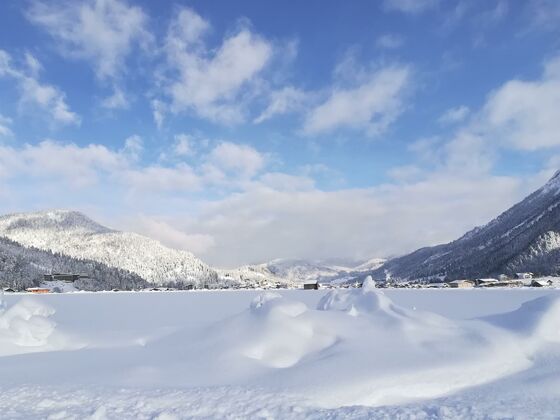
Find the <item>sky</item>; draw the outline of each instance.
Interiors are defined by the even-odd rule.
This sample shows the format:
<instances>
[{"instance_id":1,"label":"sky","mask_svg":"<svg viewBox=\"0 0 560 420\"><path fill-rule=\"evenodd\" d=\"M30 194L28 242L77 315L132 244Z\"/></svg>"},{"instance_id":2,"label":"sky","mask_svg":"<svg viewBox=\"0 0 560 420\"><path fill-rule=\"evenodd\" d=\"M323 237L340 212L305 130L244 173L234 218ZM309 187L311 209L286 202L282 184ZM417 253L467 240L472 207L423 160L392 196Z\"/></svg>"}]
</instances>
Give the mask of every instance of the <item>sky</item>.
<instances>
[{"instance_id":1,"label":"sky","mask_svg":"<svg viewBox=\"0 0 560 420\"><path fill-rule=\"evenodd\" d=\"M169 246L190 251L212 265L226 267L263 262L278 258L317 259L364 259L399 255L423 246L449 241L478 225L484 224L545 182L560 167L560 2L553 0L382 0L234 1L46 0L0 1L0 213L66 208L79 210L105 225L150 236Z\"/></svg>"}]
</instances>

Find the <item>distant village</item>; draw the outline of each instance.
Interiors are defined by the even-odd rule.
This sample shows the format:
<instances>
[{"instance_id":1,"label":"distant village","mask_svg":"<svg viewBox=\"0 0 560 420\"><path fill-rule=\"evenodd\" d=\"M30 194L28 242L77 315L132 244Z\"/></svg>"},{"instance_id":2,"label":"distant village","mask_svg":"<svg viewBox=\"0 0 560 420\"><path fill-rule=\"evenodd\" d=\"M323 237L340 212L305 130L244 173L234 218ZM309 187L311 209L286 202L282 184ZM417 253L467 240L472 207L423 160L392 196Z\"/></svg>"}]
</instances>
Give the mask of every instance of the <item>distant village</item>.
<instances>
[{"instance_id":1,"label":"distant village","mask_svg":"<svg viewBox=\"0 0 560 420\"><path fill-rule=\"evenodd\" d=\"M448 281L442 280L429 282L423 281L399 281L389 280L375 283L379 289L389 288L412 288L416 289L425 288L433 289L450 288L464 289L477 288L507 288L530 287L536 288L543 287L560 287L560 277L535 277L532 272L516 273L515 278L505 275L501 275L496 278L462 279ZM322 283L316 280L304 282L300 284L289 284L263 279L257 281L247 281L232 285L224 285L218 289L225 289L245 290L252 289L296 289L311 290L345 288L360 288L363 283L359 281L350 281L335 283ZM3 292L9 293L24 292L35 294L58 293L80 290L65 285L71 285L78 280L90 278L85 274L60 273L44 274L41 286L28 288L24 290L15 290L11 288L4 288ZM153 292L187 290L195 290L193 285L187 284L180 288L156 286L132 291L147 292ZM216 289L218 288L203 285L196 290ZM127 290L115 288L109 291L118 292Z\"/></svg>"}]
</instances>

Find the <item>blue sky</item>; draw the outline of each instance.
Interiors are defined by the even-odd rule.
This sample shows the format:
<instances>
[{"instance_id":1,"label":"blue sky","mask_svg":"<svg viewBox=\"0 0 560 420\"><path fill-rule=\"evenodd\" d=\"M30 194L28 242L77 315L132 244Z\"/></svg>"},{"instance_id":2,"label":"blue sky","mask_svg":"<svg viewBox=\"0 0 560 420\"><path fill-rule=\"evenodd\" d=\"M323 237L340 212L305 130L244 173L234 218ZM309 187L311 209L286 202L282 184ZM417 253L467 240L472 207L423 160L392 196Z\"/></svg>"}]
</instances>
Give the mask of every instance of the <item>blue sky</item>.
<instances>
[{"instance_id":1,"label":"blue sky","mask_svg":"<svg viewBox=\"0 0 560 420\"><path fill-rule=\"evenodd\" d=\"M145 233L171 246L190 250L213 264L228 266L282 258L364 258L393 255L450 239L490 219L542 183L558 168L560 139L560 45L559 38L560 4L553 0L508 1L420 0L261 2L88 0L84 1L7 1L0 3L0 207L3 212L40 210L59 207L79 209L114 227Z\"/></svg>"}]
</instances>

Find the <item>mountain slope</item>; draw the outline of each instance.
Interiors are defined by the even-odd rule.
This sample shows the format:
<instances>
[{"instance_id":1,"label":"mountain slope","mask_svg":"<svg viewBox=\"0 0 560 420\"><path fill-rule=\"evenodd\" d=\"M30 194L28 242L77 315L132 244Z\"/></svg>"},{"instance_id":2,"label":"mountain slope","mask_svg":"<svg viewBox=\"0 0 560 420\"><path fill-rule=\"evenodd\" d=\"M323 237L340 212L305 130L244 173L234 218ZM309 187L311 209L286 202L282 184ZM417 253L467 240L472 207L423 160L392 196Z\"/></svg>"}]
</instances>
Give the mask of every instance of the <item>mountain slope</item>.
<instances>
[{"instance_id":1,"label":"mountain slope","mask_svg":"<svg viewBox=\"0 0 560 420\"><path fill-rule=\"evenodd\" d=\"M396 279L424 279L436 277L454 279L493 276L503 273L512 275L516 272L529 271L544 275L557 274L560 270L560 170L548 183L486 225L474 229L455 241L442 245L420 249L408 255L390 260L382 267L372 273L375 279L384 279L389 276Z\"/></svg>"},{"instance_id":2,"label":"mountain slope","mask_svg":"<svg viewBox=\"0 0 560 420\"><path fill-rule=\"evenodd\" d=\"M60 254L55 254L51 252L23 246L6 238L0 237L0 288L12 288L16 290L23 290L29 287L37 286L42 282L44 273L64 272L89 274L89 278L76 281L76 286L83 290L109 290L114 288L127 289L135 289L147 287L147 283L137 275L117 268L110 267L98 262L87 260L80 260Z\"/></svg>"},{"instance_id":3,"label":"mountain slope","mask_svg":"<svg viewBox=\"0 0 560 420\"><path fill-rule=\"evenodd\" d=\"M355 266L350 262L311 261L307 260L278 259L271 262L251 267L258 268L269 271L275 276L294 283L302 283L308 281L317 281L324 283L347 281L357 278L361 278L363 273L376 269L383 265L385 261L384 259L374 258Z\"/></svg>"},{"instance_id":4,"label":"mountain slope","mask_svg":"<svg viewBox=\"0 0 560 420\"><path fill-rule=\"evenodd\" d=\"M79 212L62 210L44 212L12 214L0 217L0 235L8 238L22 245L61 254L78 259L86 259L133 273L153 284L162 285L174 284L180 287L189 284L199 287L207 285L215 285L218 281L217 273L189 252L171 249L152 239L133 233L115 231L100 225Z\"/></svg>"}]
</instances>

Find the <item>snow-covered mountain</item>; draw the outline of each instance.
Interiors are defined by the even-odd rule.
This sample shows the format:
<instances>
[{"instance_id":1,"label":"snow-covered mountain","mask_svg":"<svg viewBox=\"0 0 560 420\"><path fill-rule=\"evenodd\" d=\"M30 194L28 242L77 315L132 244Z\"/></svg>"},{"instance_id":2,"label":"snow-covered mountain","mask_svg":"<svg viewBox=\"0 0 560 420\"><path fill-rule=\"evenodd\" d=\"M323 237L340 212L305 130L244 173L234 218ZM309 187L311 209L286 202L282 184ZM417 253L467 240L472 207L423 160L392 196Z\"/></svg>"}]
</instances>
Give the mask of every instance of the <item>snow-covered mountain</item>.
<instances>
[{"instance_id":1,"label":"snow-covered mountain","mask_svg":"<svg viewBox=\"0 0 560 420\"><path fill-rule=\"evenodd\" d=\"M279 259L252 267L260 267L267 270L278 277L294 283L302 283L308 281L318 281L322 283L341 282L363 277L363 273L380 268L386 260L378 258L374 258L365 262L354 264L347 262L343 262L285 259Z\"/></svg>"},{"instance_id":2,"label":"snow-covered mountain","mask_svg":"<svg viewBox=\"0 0 560 420\"><path fill-rule=\"evenodd\" d=\"M273 288L278 286L281 287L293 287L298 284L290 278L282 277L277 275L269 270L265 263L260 265L248 265L232 269L217 269L218 275L222 281L232 283L241 287L264 287Z\"/></svg>"},{"instance_id":3,"label":"snow-covered mountain","mask_svg":"<svg viewBox=\"0 0 560 420\"><path fill-rule=\"evenodd\" d=\"M24 246L7 238L0 237L0 288L11 288L15 290L23 290L29 287L39 286L43 280L43 275L47 273L59 272L66 273L87 274L89 278L80 279L75 282L76 286L83 290L109 290L114 288L127 289L140 289L147 286L147 282L135 274L94 261L73 258L62 254Z\"/></svg>"},{"instance_id":4,"label":"snow-covered mountain","mask_svg":"<svg viewBox=\"0 0 560 420\"><path fill-rule=\"evenodd\" d=\"M373 271L374 278L383 279L390 277L397 279L447 278L451 279L495 276L502 273L512 275L518 272L531 272L541 275L555 275L560 273L560 171L542 187L483 227L477 227L460 238L447 244L420 249L408 255L390 260L381 268Z\"/></svg>"},{"instance_id":5,"label":"snow-covered mountain","mask_svg":"<svg viewBox=\"0 0 560 420\"><path fill-rule=\"evenodd\" d=\"M157 241L134 233L116 231L100 225L79 212L62 210L44 212L12 214L0 217L0 235L27 247L33 247L79 259L89 260L133 273L150 283L160 285L169 285L174 284L180 287L191 284L196 287L215 286L220 281L216 272L189 252L167 248Z\"/></svg>"}]
</instances>

